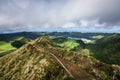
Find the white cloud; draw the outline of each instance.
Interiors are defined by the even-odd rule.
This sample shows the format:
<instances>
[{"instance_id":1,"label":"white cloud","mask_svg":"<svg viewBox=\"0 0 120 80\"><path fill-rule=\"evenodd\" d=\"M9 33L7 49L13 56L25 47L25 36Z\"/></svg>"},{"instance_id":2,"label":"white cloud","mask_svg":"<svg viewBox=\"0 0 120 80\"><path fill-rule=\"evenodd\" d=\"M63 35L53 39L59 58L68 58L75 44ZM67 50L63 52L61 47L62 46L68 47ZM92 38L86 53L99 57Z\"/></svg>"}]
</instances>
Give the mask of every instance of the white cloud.
<instances>
[{"instance_id":1,"label":"white cloud","mask_svg":"<svg viewBox=\"0 0 120 80\"><path fill-rule=\"evenodd\" d=\"M92 26L96 28L103 28L108 25L105 24L107 23L101 23L100 24L99 19L94 19L92 20L80 20L80 24L82 24L79 26L83 27L87 27L88 28Z\"/></svg>"},{"instance_id":2,"label":"white cloud","mask_svg":"<svg viewBox=\"0 0 120 80\"><path fill-rule=\"evenodd\" d=\"M67 23L62 26L62 28L75 28L79 26L75 23L70 22L72 23Z\"/></svg>"},{"instance_id":3,"label":"white cloud","mask_svg":"<svg viewBox=\"0 0 120 80\"><path fill-rule=\"evenodd\" d=\"M21 29L21 30L25 29L27 30L52 29L56 29L63 28L61 29L77 28L81 28L83 27L87 29L92 27L93 28L103 28L107 29L107 26L111 28L115 26L118 26L115 28L119 28L120 26L118 24L120 21L120 7L119 9L120 0L9 0L1 0L0 11L0 26L1 24L0 29L6 28L2 26L4 25L9 27L3 30L8 30L14 28L8 25L14 25L15 29L17 30ZM24 28L20 28L19 26L15 26L16 24L20 24L24 25Z\"/></svg>"}]
</instances>

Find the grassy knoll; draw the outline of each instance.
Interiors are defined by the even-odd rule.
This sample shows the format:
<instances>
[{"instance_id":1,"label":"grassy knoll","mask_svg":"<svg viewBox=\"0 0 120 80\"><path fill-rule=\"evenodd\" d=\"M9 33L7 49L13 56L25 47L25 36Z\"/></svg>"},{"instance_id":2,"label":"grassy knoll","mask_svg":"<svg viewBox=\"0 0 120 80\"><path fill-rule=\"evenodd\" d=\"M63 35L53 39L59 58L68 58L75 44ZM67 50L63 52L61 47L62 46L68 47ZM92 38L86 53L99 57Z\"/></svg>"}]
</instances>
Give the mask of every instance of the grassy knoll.
<instances>
[{"instance_id":1,"label":"grassy knoll","mask_svg":"<svg viewBox=\"0 0 120 80\"><path fill-rule=\"evenodd\" d=\"M69 51L70 50L74 48L75 47L79 46L80 44L75 41L76 40L70 39L68 41L61 43L63 44L57 44L62 47L63 47L67 50Z\"/></svg>"},{"instance_id":2,"label":"grassy knoll","mask_svg":"<svg viewBox=\"0 0 120 80\"><path fill-rule=\"evenodd\" d=\"M11 52L17 48L15 48L8 42L2 41L1 41L0 42L0 56L2 56Z\"/></svg>"}]
</instances>

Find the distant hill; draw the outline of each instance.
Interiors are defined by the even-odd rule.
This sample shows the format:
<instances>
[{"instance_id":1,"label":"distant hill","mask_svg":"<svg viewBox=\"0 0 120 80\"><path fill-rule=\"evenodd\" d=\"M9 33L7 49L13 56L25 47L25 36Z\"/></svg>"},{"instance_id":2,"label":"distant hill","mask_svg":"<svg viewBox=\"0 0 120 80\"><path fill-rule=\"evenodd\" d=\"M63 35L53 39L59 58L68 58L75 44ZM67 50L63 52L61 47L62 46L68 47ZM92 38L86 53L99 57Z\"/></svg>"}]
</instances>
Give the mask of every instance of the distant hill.
<instances>
[{"instance_id":1,"label":"distant hill","mask_svg":"<svg viewBox=\"0 0 120 80\"><path fill-rule=\"evenodd\" d=\"M111 64L116 64L120 65L120 34L114 34L106 37L100 38L102 39L97 40L95 45L91 46L93 54L96 58L104 62Z\"/></svg>"},{"instance_id":2,"label":"distant hill","mask_svg":"<svg viewBox=\"0 0 120 80\"><path fill-rule=\"evenodd\" d=\"M71 50L72 51L76 51L77 48L81 49L85 48L85 44L82 40L78 39L80 40L76 40L71 38L65 38L62 37L58 38L54 38L53 40L61 47L69 51Z\"/></svg>"},{"instance_id":3,"label":"distant hill","mask_svg":"<svg viewBox=\"0 0 120 80\"><path fill-rule=\"evenodd\" d=\"M57 45L55 44L53 40L47 37L40 37L42 38L37 38L37 39L30 42L24 45L20 48L18 49L14 52L10 54L0 57L0 80L87 80L91 79L98 80L111 80L114 78L115 80L119 80L120 78L120 67L115 65L109 65L101 62L90 56L86 55L82 55L78 53L72 51L68 51L61 48Z\"/></svg>"},{"instance_id":4,"label":"distant hill","mask_svg":"<svg viewBox=\"0 0 120 80\"><path fill-rule=\"evenodd\" d=\"M0 41L10 41L18 37L23 37L31 39L34 39L40 36L41 35L39 35L35 32L20 32L16 33L10 33L4 34L0 34Z\"/></svg>"},{"instance_id":5,"label":"distant hill","mask_svg":"<svg viewBox=\"0 0 120 80\"><path fill-rule=\"evenodd\" d=\"M53 39L57 38L70 38L74 40L69 40L61 44L61 47L63 47L68 50L77 51L78 51L86 46L84 45L86 44L90 44L88 43L94 44L96 40L103 37L104 36L108 36L114 34L112 33L89 33L73 32L18 32L16 33L10 33L0 34L0 41L5 42L6 42L11 45L11 48L13 47L18 48L22 46L22 45L27 43L28 42L37 38L41 36L49 36ZM3 51L5 52L0 52L0 56L3 56L12 52L16 49L11 49L12 50ZM58 42L56 39L55 43L57 41L58 44L59 39ZM79 42L83 42L81 43L79 45ZM84 42L85 44L82 43ZM61 39L63 40L65 39ZM84 51L86 51L85 49ZM88 50L87 51L88 53Z\"/></svg>"},{"instance_id":6,"label":"distant hill","mask_svg":"<svg viewBox=\"0 0 120 80\"><path fill-rule=\"evenodd\" d=\"M71 50L80 45L80 44L76 42L76 40L68 38L56 38L54 39L53 39L58 45L66 50L70 51Z\"/></svg>"},{"instance_id":7,"label":"distant hill","mask_svg":"<svg viewBox=\"0 0 120 80\"><path fill-rule=\"evenodd\" d=\"M24 37L30 39L35 39L39 37L40 36L50 36L54 38L55 38L58 37L56 38L61 37L68 38L69 37L74 38L78 38L93 39L97 39L99 37L101 36L99 35L104 36L112 35L114 33L88 33L74 32L19 32L17 33L12 33L0 34L0 41L8 41L12 40L17 37Z\"/></svg>"}]
</instances>

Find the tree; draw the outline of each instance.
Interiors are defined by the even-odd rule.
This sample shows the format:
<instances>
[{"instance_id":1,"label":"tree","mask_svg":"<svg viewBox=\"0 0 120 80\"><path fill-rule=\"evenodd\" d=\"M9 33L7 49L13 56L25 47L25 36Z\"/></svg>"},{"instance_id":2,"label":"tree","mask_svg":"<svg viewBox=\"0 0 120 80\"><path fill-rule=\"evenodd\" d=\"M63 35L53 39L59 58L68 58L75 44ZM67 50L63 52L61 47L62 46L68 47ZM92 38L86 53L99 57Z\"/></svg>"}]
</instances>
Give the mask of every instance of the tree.
<instances>
[{"instance_id":1,"label":"tree","mask_svg":"<svg viewBox=\"0 0 120 80\"><path fill-rule=\"evenodd\" d=\"M19 48L26 43L23 41L19 41L21 40L17 41L14 41L10 44L14 47Z\"/></svg>"}]
</instances>

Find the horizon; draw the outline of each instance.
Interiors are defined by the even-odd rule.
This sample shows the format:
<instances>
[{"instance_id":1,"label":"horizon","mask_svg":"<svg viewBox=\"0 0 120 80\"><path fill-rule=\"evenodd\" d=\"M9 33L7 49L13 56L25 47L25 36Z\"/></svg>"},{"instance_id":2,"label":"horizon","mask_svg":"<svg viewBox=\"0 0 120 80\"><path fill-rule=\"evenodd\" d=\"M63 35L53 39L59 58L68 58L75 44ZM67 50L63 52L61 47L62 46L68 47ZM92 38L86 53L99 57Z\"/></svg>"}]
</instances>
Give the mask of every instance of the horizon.
<instances>
[{"instance_id":1,"label":"horizon","mask_svg":"<svg viewBox=\"0 0 120 80\"><path fill-rule=\"evenodd\" d=\"M60 33L84 33L82 34L87 33L95 33L100 34L98 33L103 34L120 34L119 32L81 32L77 31L79 32L75 31L21 31L19 32L0 32L0 34L11 34L24 33L55 33L53 32Z\"/></svg>"},{"instance_id":2,"label":"horizon","mask_svg":"<svg viewBox=\"0 0 120 80\"><path fill-rule=\"evenodd\" d=\"M120 33L120 7L119 9L120 0L84 0L40 0L1 0L0 3L0 33L8 33L21 32L25 31L27 32L31 31L40 32L42 31L47 32L56 32L54 31L63 32L80 32L103 33Z\"/></svg>"}]
</instances>

